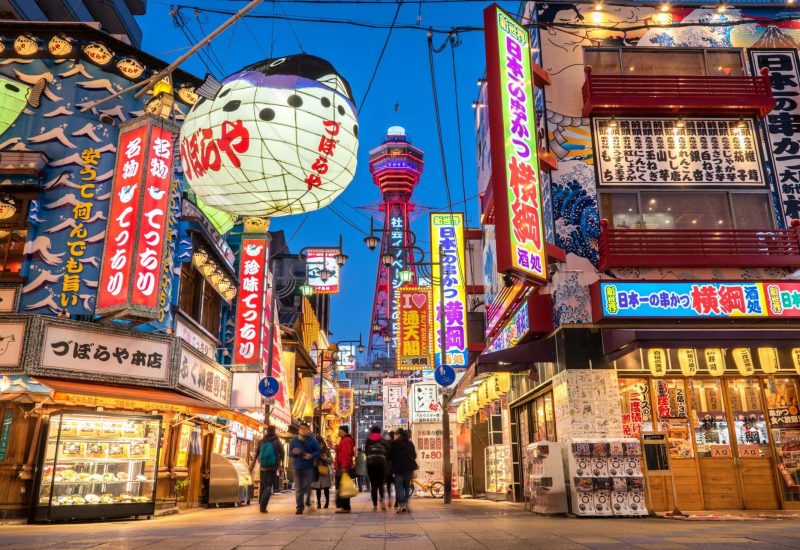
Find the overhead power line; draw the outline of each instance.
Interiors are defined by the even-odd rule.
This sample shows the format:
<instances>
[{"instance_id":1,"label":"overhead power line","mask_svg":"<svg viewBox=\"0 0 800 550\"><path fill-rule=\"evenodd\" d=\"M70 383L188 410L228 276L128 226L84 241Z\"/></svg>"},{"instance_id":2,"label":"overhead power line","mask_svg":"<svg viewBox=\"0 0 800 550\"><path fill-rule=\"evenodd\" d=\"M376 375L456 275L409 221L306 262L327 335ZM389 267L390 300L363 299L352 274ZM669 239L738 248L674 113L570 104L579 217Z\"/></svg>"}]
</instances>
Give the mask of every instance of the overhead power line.
<instances>
[{"instance_id":1,"label":"overhead power line","mask_svg":"<svg viewBox=\"0 0 800 550\"><path fill-rule=\"evenodd\" d=\"M363 107L376 77L382 60L390 40L402 6L402 0L398 0L397 4L397 8L382 48L379 55L371 77L365 92L357 109L357 113L361 113Z\"/></svg>"}]
</instances>

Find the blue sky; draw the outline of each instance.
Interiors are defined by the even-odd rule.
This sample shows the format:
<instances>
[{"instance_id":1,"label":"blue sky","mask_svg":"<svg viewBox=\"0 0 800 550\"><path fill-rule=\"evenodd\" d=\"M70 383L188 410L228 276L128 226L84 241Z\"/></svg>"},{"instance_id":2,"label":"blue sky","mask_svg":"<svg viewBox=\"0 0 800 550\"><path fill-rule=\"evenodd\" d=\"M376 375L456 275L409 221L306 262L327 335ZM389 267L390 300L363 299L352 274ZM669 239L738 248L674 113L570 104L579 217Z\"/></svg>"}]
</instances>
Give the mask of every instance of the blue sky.
<instances>
[{"instance_id":1,"label":"blue sky","mask_svg":"<svg viewBox=\"0 0 800 550\"><path fill-rule=\"evenodd\" d=\"M389 125L402 125L413 144L425 151L425 169L413 199L421 206L444 208L447 204L433 105L426 33L427 27L482 26L482 10L489 2L424 4L409 2L402 5L397 23L415 25L420 14L420 30L395 29L360 116L358 168L355 179L343 194L332 207L361 231L344 222L329 207L308 215L274 218L271 229L285 231L293 252L304 246L336 245L339 233L343 234L345 251L350 257L342 275L342 292L333 298L331 328L334 340L358 338L359 332L368 335L378 252L369 252L362 240L369 228L368 212L358 207L377 206L380 196L368 170L367 151L380 144ZM358 105L362 101L388 30L329 24L248 19L219 36L212 45L214 62L207 64L218 79L259 59L270 58L270 47L277 57L304 51L328 59L350 83ZM467 199L476 195L475 143L472 102L477 96L476 80L483 74L485 62L482 32L461 33L461 45L455 49L464 163L464 187ZM448 174L454 203L463 200L451 52L449 47L434 56ZM254 10L253 14L280 15L390 23L395 15L396 5L321 5L266 2ZM173 24L169 2L148 0L146 15L138 19L144 31L144 50L168 62L178 57L189 43L186 36ZM217 26L228 16L201 12L196 18L193 9L182 9L187 29L197 40ZM238 0L184 0L186 5L235 10L246 3ZM427 211L412 223L419 239L427 250ZM182 66L202 78L209 69L197 55ZM470 225L477 225L477 200L467 203ZM516 12L520 2L500 2L505 9ZM438 47L446 36L436 35L433 44ZM456 211L464 209L464 204L454 207Z\"/></svg>"}]
</instances>

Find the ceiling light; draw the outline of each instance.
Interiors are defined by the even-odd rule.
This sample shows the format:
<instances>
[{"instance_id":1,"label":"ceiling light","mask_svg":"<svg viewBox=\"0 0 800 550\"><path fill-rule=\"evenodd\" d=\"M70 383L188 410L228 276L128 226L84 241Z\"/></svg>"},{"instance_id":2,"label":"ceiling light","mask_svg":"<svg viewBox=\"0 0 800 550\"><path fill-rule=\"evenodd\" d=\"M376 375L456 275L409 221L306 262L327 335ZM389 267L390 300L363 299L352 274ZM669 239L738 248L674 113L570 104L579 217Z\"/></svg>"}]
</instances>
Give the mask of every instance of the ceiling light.
<instances>
[{"instance_id":1,"label":"ceiling light","mask_svg":"<svg viewBox=\"0 0 800 550\"><path fill-rule=\"evenodd\" d=\"M596 2L594 6L594 10L597 11L601 11L603 10L603 6L602 2Z\"/></svg>"},{"instance_id":2,"label":"ceiling light","mask_svg":"<svg viewBox=\"0 0 800 550\"><path fill-rule=\"evenodd\" d=\"M670 7L669 3L664 2L660 7L660 11L663 13L668 12L670 8Z\"/></svg>"},{"instance_id":3,"label":"ceiling light","mask_svg":"<svg viewBox=\"0 0 800 550\"><path fill-rule=\"evenodd\" d=\"M679 117L675 123L675 127L678 128L685 128L686 124L684 119L682 118L684 117Z\"/></svg>"},{"instance_id":4,"label":"ceiling light","mask_svg":"<svg viewBox=\"0 0 800 550\"><path fill-rule=\"evenodd\" d=\"M716 9L717 13L721 14L726 12L727 10L727 5L723 3L724 4L720 4Z\"/></svg>"}]
</instances>

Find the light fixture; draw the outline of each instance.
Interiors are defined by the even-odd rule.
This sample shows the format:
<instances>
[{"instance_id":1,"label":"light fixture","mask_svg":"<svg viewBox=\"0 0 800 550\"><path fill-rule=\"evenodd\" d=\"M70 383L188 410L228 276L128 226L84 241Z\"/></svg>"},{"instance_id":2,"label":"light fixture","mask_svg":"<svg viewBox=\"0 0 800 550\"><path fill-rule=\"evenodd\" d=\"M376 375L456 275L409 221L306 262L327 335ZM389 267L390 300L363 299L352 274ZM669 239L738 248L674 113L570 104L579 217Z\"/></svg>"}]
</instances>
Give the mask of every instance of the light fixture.
<instances>
[{"instance_id":1,"label":"light fixture","mask_svg":"<svg viewBox=\"0 0 800 550\"><path fill-rule=\"evenodd\" d=\"M319 275L320 280L324 283L328 281L332 274L331 271L326 268L324 268L320 270Z\"/></svg>"},{"instance_id":2,"label":"light fixture","mask_svg":"<svg viewBox=\"0 0 800 550\"><path fill-rule=\"evenodd\" d=\"M386 253L381 255L381 261L384 266L387 267L391 266L394 260L394 255L390 253Z\"/></svg>"},{"instance_id":3,"label":"light fixture","mask_svg":"<svg viewBox=\"0 0 800 550\"><path fill-rule=\"evenodd\" d=\"M618 123L615 116L612 116L610 120L608 121L607 126L610 128L616 128L618 127Z\"/></svg>"},{"instance_id":4,"label":"light fixture","mask_svg":"<svg viewBox=\"0 0 800 550\"><path fill-rule=\"evenodd\" d=\"M236 296L237 292L236 288L232 286L228 290L224 291L224 295L227 300L231 300Z\"/></svg>"},{"instance_id":5,"label":"light fixture","mask_svg":"<svg viewBox=\"0 0 800 550\"><path fill-rule=\"evenodd\" d=\"M398 272L398 276L399 280L403 283L408 283L412 281L414 275L413 271L407 270L405 269Z\"/></svg>"},{"instance_id":6,"label":"light fixture","mask_svg":"<svg viewBox=\"0 0 800 550\"><path fill-rule=\"evenodd\" d=\"M193 254L193 261L196 267L202 267L207 261L209 256L207 251L203 249L197 249Z\"/></svg>"},{"instance_id":7,"label":"light fixture","mask_svg":"<svg viewBox=\"0 0 800 550\"><path fill-rule=\"evenodd\" d=\"M679 117L675 123L675 127L678 128L685 128L686 124L684 119L682 118L684 117Z\"/></svg>"},{"instance_id":8,"label":"light fixture","mask_svg":"<svg viewBox=\"0 0 800 550\"><path fill-rule=\"evenodd\" d=\"M209 277L217 270L217 265L213 262L204 263L200 269L204 276Z\"/></svg>"},{"instance_id":9,"label":"light fixture","mask_svg":"<svg viewBox=\"0 0 800 550\"><path fill-rule=\"evenodd\" d=\"M337 264L341 267L345 264L348 258L348 256L342 252L341 251L335 255L335 259Z\"/></svg>"},{"instance_id":10,"label":"light fixture","mask_svg":"<svg viewBox=\"0 0 800 550\"><path fill-rule=\"evenodd\" d=\"M0 220L7 220L13 217L17 212L17 206L15 200L11 196L3 193L0 197Z\"/></svg>"},{"instance_id":11,"label":"light fixture","mask_svg":"<svg viewBox=\"0 0 800 550\"><path fill-rule=\"evenodd\" d=\"M227 289L230 288L231 284L232 284L230 279L226 276L222 278L222 279L217 286L217 289L219 292L224 294Z\"/></svg>"},{"instance_id":12,"label":"light fixture","mask_svg":"<svg viewBox=\"0 0 800 550\"><path fill-rule=\"evenodd\" d=\"M354 354L350 354L348 357L348 359L350 363L354 363L356 359L356 357Z\"/></svg>"},{"instance_id":13,"label":"light fixture","mask_svg":"<svg viewBox=\"0 0 800 550\"><path fill-rule=\"evenodd\" d=\"M383 334L382 339L383 337L384 342L388 344L391 340L391 335L387 332Z\"/></svg>"},{"instance_id":14,"label":"light fixture","mask_svg":"<svg viewBox=\"0 0 800 550\"><path fill-rule=\"evenodd\" d=\"M486 82L486 80L482 78L481 78L477 80L477 86L483 86Z\"/></svg>"},{"instance_id":15,"label":"light fixture","mask_svg":"<svg viewBox=\"0 0 800 550\"><path fill-rule=\"evenodd\" d=\"M747 125L744 119L744 117L739 117L738 122L737 120L736 127L742 129L743 129L747 127Z\"/></svg>"},{"instance_id":16,"label":"light fixture","mask_svg":"<svg viewBox=\"0 0 800 550\"><path fill-rule=\"evenodd\" d=\"M218 270L216 271L210 275L209 279L214 286L217 286L222 280L224 276L224 272L220 271L222 270Z\"/></svg>"},{"instance_id":17,"label":"light fixture","mask_svg":"<svg viewBox=\"0 0 800 550\"><path fill-rule=\"evenodd\" d=\"M723 3L716 8L716 12L720 14L725 13L727 10L727 5Z\"/></svg>"},{"instance_id":18,"label":"light fixture","mask_svg":"<svg viewBox=\"0 0 800 550\"><path fill-rule=\"evenodd\" d=\"M373 251L378 245L380 241L380 239L372 234L371 234L363 239L366 245L370 251Z\"/></svg>"},{"instance_id":19,"label":"light fixture","mask_svg":"<svg viewBox=\"0 0 800 550\"><path fill-rule=\"evenodd\" d=\"M302 295L306 297L311 296L313 293L313 289L312 285L304 284L299 286L299 290L301 294Z\"/></svg>"},{"instance_id":20,"label":"light fixture","mask_svg":"<svg viewBox=\"0 0 800 550\"><path fill-rule=\"evenodd\" d=\"M382 325L380 323L376 322L375 322L372 327L374 332L378 332L382 329Z\"/></svg>"},{"instance_id":21,"label":"light fixture","mask_svg":"<svg viewBox=\"0 0 800 550\"><path fill-rule=\"evenodd\" d=\"M594 6L594 10L597 11L601 11L603 10L603 6L602 2L596 2Z\"/></svg>"},{"instance_id":22,"label":"light fixture","mask_svg":"<svg viewBox=\"0 0 800 550\"><path fill-rule=\"evenodd\" d=\"M661 3L660 10L663 13L669 12L670 7L669 3L666 2L662 4Z\"/></svg>"},{"instance_id":23,"label":"light fixture","mask_svg":"<svg viewBox=\"0 0 800 550\"><path fill-rule=\"evenodd\" d=\"M358 354L359 353L363 353L365 348L364 348L363 344L359 344L357 347Z\"/></svg>"}]
</instances>

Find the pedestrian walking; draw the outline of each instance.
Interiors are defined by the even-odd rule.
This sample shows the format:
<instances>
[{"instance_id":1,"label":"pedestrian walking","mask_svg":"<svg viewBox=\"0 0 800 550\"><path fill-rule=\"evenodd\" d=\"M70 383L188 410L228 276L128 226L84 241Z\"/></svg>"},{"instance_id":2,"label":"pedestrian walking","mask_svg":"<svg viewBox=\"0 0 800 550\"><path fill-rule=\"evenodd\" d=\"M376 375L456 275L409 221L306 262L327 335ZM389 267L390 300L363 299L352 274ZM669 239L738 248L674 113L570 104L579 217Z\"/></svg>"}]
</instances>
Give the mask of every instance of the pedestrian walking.
<instances>
[{"instance_id":1,"label":"pedestrian walking","mask_svg":"<svg viewBox=\"0 0 800 550\"><path fill-rule=\"evenodd\" d=\"M356 477L354 465L355 441L349 433L349 427L343 424L339 429L339 435L340 439L335 448L336 453L334 465L335 469L336 499L336 513L350 513L351 509L350 498L341 498L340 491L342 476L345 472L351 479Z\"/></svg>"},{"instance_id":2,"label":"pedestrian walking","mask_svg":"<svg viewBox=\"0 0 800 550\"><path fill-rule=\"evenodd\" d=\"M269 501L272 493L274 483L280 469L284 461L285 457L283 446L278 438L275 426L268 426L265 435L259 443L250 466L250 470L253 470L257 461L259 464L259 474L260 478L259 493L259 508L261 513L267 513Z\"/></svg>"},{"instance_id":3,"label":"pedestrian walking","mask_svg":"<svg viewBox=\"0 0 800 550\"><path fill-rule=\"evenodd\" d=\"M358 479L358 484L359 492L370 491L370 484L368 476L366 456L363 447L360 447L355 466Z\"/></svg>"},{"instance_id":4,"label":"pedestrian walking","mask_svg":"<svg viewBox=\"0 0 800 550\"><path fill-rule=\"evenodd\" d=\"M392 506L393 508L397 508L396 493L393 504L392 501L392 493L394 489L395 482L391 462L391 457L387 453L386 475L385 480L386 490L388 501ZM394 438L394 432L390 431L385 435L384 440L387 450L388 450L390 444Z\"/></svg>"},{"instance_id":5,"label":"pedestrian walking","mask_svg":"<svg viewBox=\"0 0 800 550\"><path fill-rule=\"evenodd\" d=\"M311 484L316 493L316 505L317 509L321 509L321 497L324 492L325 500L324 508L329 508L330 489L333 484L332 468L333 460L331 451L326 442L321 436L317 436L317 440L320 445L321 451L316 463L316 480Z\"/></svg>"},{"instance_id":6,"label":"pedestrian walking","mask_svg":"<svg viewBox=\"0 0 800 550\"><path fill-rule=\"evenodd\" d=\"M386 511L385 494L384 488L386 477L386 472L388 449L388 444L383 440L380 427L376 425L371 428L366 447L366 462L369 479L371 487L371 496L373 504L373 511L377 511L378 501L378 496L380 496L380 505L382 510Z\"/></svg>"},{"instance_id":7,"label":"pedestrian walking","mask_svg":"<svg viewBox=\"0 0 800 550\"><path fill-rule=\"evenodd\" d=\"M315 437L311 434L308 424L303 423L299 427L297 435L290 444L289 452L293 460L294 478L296 502L296 514L303 514L305 502L310 498L310 489L314 474L315 462L320 453L320 447Z\"/></svg>"},{"instance_id":8,"label":"pedestrian walking","mask_svg":"<svg viewBox=\"0 0 800 550\"><path fill-rule=\"evenodd\" d=\"M404 429L398 428L396 432L396 436L389 446L389 453L395 480L397 508L397 513L404 513L408 512L408 499L410 495L410 488L412 476L415 469L417 469L416 458L416 450L407 433Z\"/></svg>"}]
</instances>

